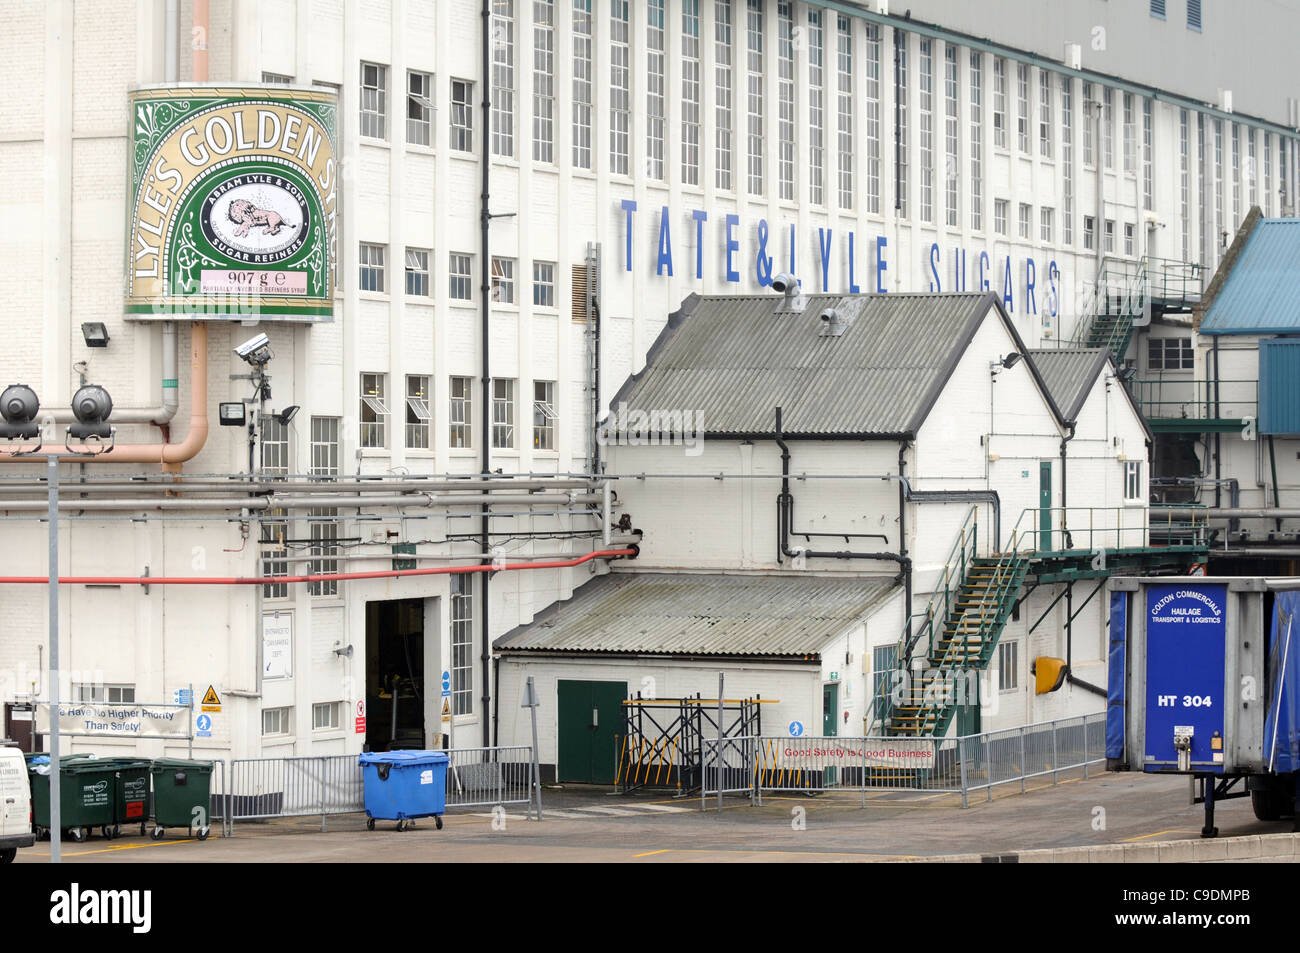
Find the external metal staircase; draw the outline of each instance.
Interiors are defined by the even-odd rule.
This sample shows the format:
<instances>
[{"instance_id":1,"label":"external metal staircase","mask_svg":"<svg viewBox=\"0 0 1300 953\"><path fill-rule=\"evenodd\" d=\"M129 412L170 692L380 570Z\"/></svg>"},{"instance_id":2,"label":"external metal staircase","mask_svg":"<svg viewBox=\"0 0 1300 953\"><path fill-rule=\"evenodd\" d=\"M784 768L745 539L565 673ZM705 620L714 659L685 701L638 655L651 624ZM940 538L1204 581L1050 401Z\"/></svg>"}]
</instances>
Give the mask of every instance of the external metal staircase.
<instances>
[{"instance_id":1,"label":"external metal staircase","mask_svg":"<svg viewBox=\"0 0 1300 953\"><path fill-rule=\"evenodd\" d=\"M1079 323L1071 346L1111 349L1117 364L1122 364L1136 328L1147 323L1158 313L1188 311L1201 298L1203 271L1199 264L1148 256L1140 259L1109 257L1103 259L1100 275L1092 291L1091 305L1085 304L1084 317Z\"/></svg>"}]
</instances>

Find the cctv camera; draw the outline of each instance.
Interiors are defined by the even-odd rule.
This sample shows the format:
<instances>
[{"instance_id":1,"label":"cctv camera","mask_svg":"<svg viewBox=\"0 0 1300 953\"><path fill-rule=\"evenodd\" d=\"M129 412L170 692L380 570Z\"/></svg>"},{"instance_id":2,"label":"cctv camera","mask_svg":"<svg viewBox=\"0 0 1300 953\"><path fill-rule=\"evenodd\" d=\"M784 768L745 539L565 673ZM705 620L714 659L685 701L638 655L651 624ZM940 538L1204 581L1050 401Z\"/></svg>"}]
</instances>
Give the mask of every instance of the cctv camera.
<instances>
[{"instance_id":1,"label":"cctv camera","mask_svg":"<svg viewBox=\"0 0 1300 953\"><path fill-rule=\"evenodd\" d=\"M254 366L261 366L269 362L272 356L269 346L269 339L264 332L259 334L240 345L233 350L241 359Z\"/></svg>"},{"instance_id":2,"label":"cctv camera","mask_svg":"<svg viewBox=\"0 0 1300 953\"><path fill-rule=\"evenodd\" d=\"M788 273L780 273L773 277L771 285L772 289L778 293L791 294L797 290L798 284L796 277L792 274Z\"/></svg>"}]
</instances>

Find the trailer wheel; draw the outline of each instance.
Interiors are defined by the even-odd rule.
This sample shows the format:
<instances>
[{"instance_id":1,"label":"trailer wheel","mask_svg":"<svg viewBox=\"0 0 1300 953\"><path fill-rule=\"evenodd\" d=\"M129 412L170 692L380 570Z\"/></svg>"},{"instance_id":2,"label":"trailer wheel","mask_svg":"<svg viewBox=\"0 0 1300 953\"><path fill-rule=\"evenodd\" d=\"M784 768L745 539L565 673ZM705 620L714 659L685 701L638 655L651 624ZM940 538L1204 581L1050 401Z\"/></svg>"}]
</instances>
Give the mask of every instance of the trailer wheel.
<instances>
[{"instance_id":1,"label":"trailer wheel","mask_svg":"<svg viewBox=\"0 0 1300 953\"><path fill-rule=\"evenodd\" d=\"M1254 813L1258 820L1265 821L1278 821L1285 813L1290 813L1280 791L1274 785L1264 789L1251 790L1251 802Z\"/></svg>"}]
</instances>

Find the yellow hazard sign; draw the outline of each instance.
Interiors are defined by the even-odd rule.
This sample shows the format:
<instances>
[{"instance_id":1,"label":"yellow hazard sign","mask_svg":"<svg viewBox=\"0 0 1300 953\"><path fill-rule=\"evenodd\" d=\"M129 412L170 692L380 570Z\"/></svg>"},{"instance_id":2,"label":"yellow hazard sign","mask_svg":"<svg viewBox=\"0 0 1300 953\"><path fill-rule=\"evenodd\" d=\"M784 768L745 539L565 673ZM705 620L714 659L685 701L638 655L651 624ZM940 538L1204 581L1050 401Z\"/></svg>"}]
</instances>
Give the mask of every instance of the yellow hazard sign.
<instances>
[{"instance_id":1,"label":"yellow hazard sign","mask_svg":"<svg viewBox=\"0 0 1300 953\"><path fill-rule=\"evenodd\" d=\"M221 701L213 686L210 684L201 701L201 711L206 712L213 712L220 713L221 709Z\"/></svg>"},{"instance_id":2,"label":"yellow hazard sign","mask_svg":"<svg viewBox=\"0 0 1300 953\"><path fill-rule=\"evenodd\" d=\"M451 716L449 702L447 699L443 699L442 720L445 721L451 721Z\"/></svg>"}]
</instances>

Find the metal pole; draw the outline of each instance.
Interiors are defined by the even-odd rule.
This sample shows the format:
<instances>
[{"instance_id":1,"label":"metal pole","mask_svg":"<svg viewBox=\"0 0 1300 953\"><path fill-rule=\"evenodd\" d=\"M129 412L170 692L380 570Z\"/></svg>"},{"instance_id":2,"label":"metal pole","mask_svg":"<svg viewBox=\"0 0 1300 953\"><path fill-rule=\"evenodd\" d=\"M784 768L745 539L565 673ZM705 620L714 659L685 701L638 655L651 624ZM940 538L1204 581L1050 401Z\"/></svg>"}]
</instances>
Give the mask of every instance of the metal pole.
<instances>
[{"instance_id":1,"label":"metal pole","mask_svg":"<svg viewBox=\"0 0 1300 953\"><path fill-rule=\"evenodd\" d=\"M537 820L542 821L542 810L539 775L539 757L537 719L537 705L533 704L530 709L532 737L532 772L533 790L536 800ZM533 683L533 676L528 676L528 695L536 704L537 700Z\"/></svg>"},{"instance_id":2,"label":"metal pole","mask_svg":"<svg viewBox=\"0 0 1300 953\"><path fill-rule=\"evenodd\" d=\"M1026 791L1026 777L1027 769L1025 757L1025 747L1026 727L1022 726L1020 733L1020 756L1021 792L1023 795Z\"/></svg>"},{"instance_id":3,"label":"metal pole","mask_svg":"<svg viewBox=\"0 0 1300 953\"><path fill-rule=\"evenodd\" d=\"M326 782L327 760L324 756L320 758L321 765L320 782L321 786L320 801L321 823L321 833L326 833Z\"/></svg>"},{"instance_id":4,"label":"metal pole","mask_svg":"<svg viewBox=\"0 0 1300 953\"><path fill-rule=\"evenodd\" d=\"M718 791L718 808L721 813L723 802L722 762L724 695L724 673L720 672L718 684L718 745L715 760L715 769Z\"/></svg>"},{"instance_id":5,"label":"metal pole","mask_svg":"<svg viewBox=\"0 0 1300 953\"><path fill-rule=\"evenodd\" d=\"M188 683L188 697L189 701L188 716L189 720L188 741L188 757L191 761L193 757L194 727L193 697L193 683Z\"/></svg>"},{"instance_id":6,"label":"metal pole","mask_svg":"<svg viewBox=\"0 0 1300 953\"><path fill-rule=\"evenodd\" d=\"M58 516L59 478L57 456L51 455L47 462L48 513L49 533L49 612L50 668L49 687L50 709L50 821L51 863L61 863L61 801L59 731L60 666L59 661L59 561Z\"/></svg>"},{"instance_id":7,"label":"metal pole","mask_svg":"<svg viewBox=\"0 0 1300 953\"><path fill-rule=\"evenodd\" d=\"M968 808L968 786L965 739L958 736L957 741L957 750L960 772L960 782L962 802L962 809Z\"/></svg>"}]
</instances>

